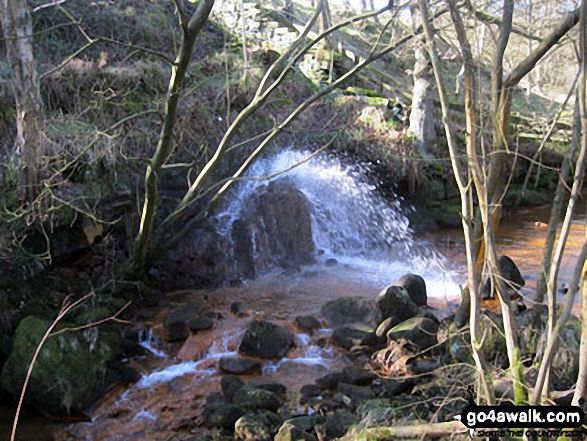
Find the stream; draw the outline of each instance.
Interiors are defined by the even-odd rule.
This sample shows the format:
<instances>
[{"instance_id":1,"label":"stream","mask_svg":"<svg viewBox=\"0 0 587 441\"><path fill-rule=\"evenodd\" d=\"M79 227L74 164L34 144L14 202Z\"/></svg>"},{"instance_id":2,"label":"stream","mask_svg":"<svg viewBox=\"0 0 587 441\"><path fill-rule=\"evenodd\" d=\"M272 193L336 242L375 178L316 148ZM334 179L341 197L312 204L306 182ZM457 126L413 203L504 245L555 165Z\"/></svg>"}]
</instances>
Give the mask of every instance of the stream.
<instances>
[{"instance_id":1,"label":"stream","mask_svg":"<svg viewBox=\"0 0 587 441\"><path fill-rule=\"evenodd\" d=\"M408 272L419 274L426 280L429 303L438 317L445 317L456 308L460 285L466 280L464 248L460 230L445 230L417 237L411 233L400 198L391 203L375 195L375 188L364 180L362 166L349 167L332 158L320 157L292 169L288 174L311 204L313 237L318 251L316 262L289 270L278 269L237 287L226 287L214 290L186 290L166 293L165 298L146 323L140 337L141 345L148 351L146 355L130 362L142 375L141 380L126 389L114 389L98 403L90 414L91 422L55 426L52 431L56 440L106 440L185 439L186 431L196 440L206 431L203 425L203 410L207 395L220 389L217 365L220 357L235 356L247 323L253 319L265 319L288 328L296 334L296 346L282 361L264 361L261 378L276 381L286 385L291 411L301 411L296 400L300 387L330 371L339 370L350 362L341 350L327 343L331 331L323 321L323 328L310 337L293 327L293 319L300 315L320 316L320 307L327 301L343 296L375 297L382 288ZM549 207L520 210L511 218L504 221L499 232L499 250L515 261L527 282L521 293L530 300L534 295L546 230L542 225L548 221ZM169 310L190 302L202 302L221 315L211 330L192 334L185 343L164 343L162 324ZM250 176L269 176L304 159L305 152L287 151L258 162L250 172ZM584 236L585 212L582 208L582 214L574 222L560 278L560 282L568 282ZM252 179L241 185L231 197L232 201L218 217L229 227L245 197L263 183ZM43 420L24 417L18 440L40 440L33 428L48 424ZM229 313L231 306L236 300L244 306L244 317ZM8 427L9 421L1 421L2 428Z\"/></svg>"}]
</instances>

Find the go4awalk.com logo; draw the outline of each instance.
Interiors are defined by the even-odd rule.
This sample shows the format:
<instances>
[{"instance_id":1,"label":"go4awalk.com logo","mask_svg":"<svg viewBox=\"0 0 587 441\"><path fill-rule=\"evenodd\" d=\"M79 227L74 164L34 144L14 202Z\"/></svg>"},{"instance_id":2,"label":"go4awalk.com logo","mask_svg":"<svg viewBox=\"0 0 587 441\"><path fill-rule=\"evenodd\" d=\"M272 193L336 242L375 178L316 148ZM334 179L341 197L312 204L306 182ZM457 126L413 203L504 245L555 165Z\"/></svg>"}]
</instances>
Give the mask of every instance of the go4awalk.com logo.
<instances>
[{"instance_id":1,"label":"go4awalk.com logo","mask_svg":"<svg viewBox=\"0 0 587 441\"><path fill-rule=\"evenodd\" d=\"M584 423L584 414L581 408L576 406L514 406L510 405L502 406L480 406L468 404L463 410L461 414L461 422L470 429L497 428L580 428Z\"/></svg>"}]
</instances>

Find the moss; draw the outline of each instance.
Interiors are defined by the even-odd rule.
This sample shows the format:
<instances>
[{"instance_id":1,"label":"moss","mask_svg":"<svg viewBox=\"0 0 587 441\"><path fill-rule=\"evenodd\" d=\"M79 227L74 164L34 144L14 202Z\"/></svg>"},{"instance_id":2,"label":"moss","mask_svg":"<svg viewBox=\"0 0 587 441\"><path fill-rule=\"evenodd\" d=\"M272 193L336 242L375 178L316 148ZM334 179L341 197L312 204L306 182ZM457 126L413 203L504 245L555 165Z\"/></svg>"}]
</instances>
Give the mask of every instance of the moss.
<instances>
[{"instance_id":1,"label":"moss","mask_svg":"<svg viewBox=\"0 0 587 441\"><path fill-rule=\"evenodd\" d=\"M119 339L117 333L101 333L96 327L80 332L66 332L49 338L41 349L35 365L25 398L25 404L32 405L50 414L58 415L82 412L89 407L104 389L108 382L108 366L119 351ZM29 316L22 320L15 332L14 347L2 371L1 378L2 387L16 396L20 394L29 364L37 347L48 327L48 322L33 316Z\"/></svg>"}]
</instances>

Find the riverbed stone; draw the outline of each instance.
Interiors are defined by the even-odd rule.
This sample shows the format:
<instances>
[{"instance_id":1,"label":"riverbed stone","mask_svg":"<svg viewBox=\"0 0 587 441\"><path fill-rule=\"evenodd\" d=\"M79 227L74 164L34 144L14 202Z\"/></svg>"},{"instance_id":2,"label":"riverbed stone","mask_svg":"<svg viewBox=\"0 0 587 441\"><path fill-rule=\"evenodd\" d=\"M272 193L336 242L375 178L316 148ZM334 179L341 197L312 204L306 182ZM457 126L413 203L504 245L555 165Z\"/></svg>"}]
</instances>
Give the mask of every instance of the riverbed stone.
<instances>
[{"instance_id":1,"label":"riverbed stone","mask_svg":"<svg viewBox=\"0 0 587 441\"><path fill-rule=\"evenodd\" d=\"M344 436L349 428L350 427L357 424L359 420L355 414L343 409L339 409L327 415L327 420L324 424L315 426L316 433L322 438L319 439L337 439Z\"/></svg>"},{"instance_id":2,"label":"riverbed stone","mask_svg":"<svg viewBox=\"0 0 587 441\"><path fill-rule=\"evenodd\" d=\"M236 375L226 375L221 378L220 384L223 394L228 400L232 401L235 393L241 388L245 386L245 383Z\"/></svg>"},{"instance_id":3,"label":"riverbed stone","mask_svg":"<svg viewBox=\"0 0 587 441\"><path fill-rule=\"evenodd\" d=\"M286 420L285 423L289 423L304 432L308 432L312 431L315 426L326 422L326 419L322 415L318 414L314 414L310 415L305 415L299 416Z\"/></svg>"},{"instance_id":4,"label":"riverbed stone","mask_svg":"<svg viewBox=\"0 0 587 441\"><path fill-rule=\"evenodd\" d=\"M171 311L168 315L164 322L164 326L166 333L166 339L168 342L172 342L184 340L189 336L188 322L199 314L203 305L198 302L192 302Z\"/></svg>"},{"instance_id":5,"label":"riverbed stone","mask_svg":"<svg viewBox=\"0 0 587 441\"><path fill-rule=\"evenodd\" d=\"M505 255L501 255L498 259L498 267L499 275L504 281L504 285L507 293L513 300L519 297L518 290L525 285L525 281L514 261L509 257ZM482 289L483 299L495 298L496 296L495 290L493 289L491 279L488 277Z\"/></svg>"},{"instance_id":6,"label":"riverbed stone","mask_svg":"<svg viewBox=\"0 0 587 441\"><path fill-rule=\"evenodd\" d=\"M297 316L294 321L295 324L298 329L306 334L313 335L314 332L321 328L321 324L318 319L312 316Z\"/></svg>"},{"instance_id":7,"label":"riverbed stone","mask_svg":"<svg viewBox=\"0 0 587 441\"><path fill-rule=\"evenodd\" d=\"M236 392L233 397L233 402L248 410L268 410L274 412L278 410L281 404L280 398L275 394L266 390L253 388L247 385L245 385Z\"/></svg>"},{"instance_id":8,"label":"riverbed stone","mask_svg":"<svg viewBox=\"0 0 587 441\"><path fill-rule=\"evenodd\" d=\"M258 418L256 416L247 414L238 419L235 424L235 432L239 439L247 441L271 441L271 436L270 429Z\"/></svg>"},{"instance_id":9,"label":"riverbed stone","mask_svg":"<svg viewBox=\"0 0 587 441\"><path fill-rule=\"evenodd\" d=\"M343 326L355 323L360 323L368 325L372 324L375 316L375 305L372 299L360 297L347 297L338 298L327 302L322 306L321 311L322 316L326 319L331 327Z\"/></svg>"},{"instance_id":10,"label":"riverbed stone","mask_svg":"<svg viewBox=\"0 0 587 441\"><path fill-rule=\"evenodd\" d=\"M222 357L219 362L219 368L222 372L230 374L241 375L245 375L249 374L260 373L262 368L262 365L260 361L254 359L237 357Z\"/></svg>"},{"instance_id":11,"label":"riverbed stone","mask_svg":"<svg viewBox=\"0 0 587 441\"><path fill-rule=\"evenodd\" d=\"M245 415L246 411L243 407L235 404L219 403L213 403L206 406L204 414L205 418L205 423L208 428L220 427L221 428L230 430L234 430L236 421L244 415Z\"/></svg>"},{"instance_id":12,"label":"riverbed stone","mask_svg":"<svg viewBox=\"0 0 587 441\"><path fill-rule=\"evenodd\" d=\"M356 405L361 402L372 399L376 397L374 392L369 387L353 385L348 383L340 382L337 387L337 391L341 393L350 399L352 404Z\"/></svg>"},{"instance_id":13,"label":"riverbed stone","mask_svg":"<svg viewBox=\"0 0 587 441\"><path fill-rule=\"evenodd\" d=\"M377 297L376 301L382 321L386 319L391 318L389 325L392 327L404 321L417 315L419 311L419 307L413 302L406 288L398 286L391 285L380 292Z\"/></svg>"},{"instance_id":14,"label":"riverbed stone","mask_svg":"<svg viewBox=\"0 0 587 441\"><path fill-rule=\"evenodd\" d=\"M342 327L339 327L334 330L331 337L332 343L349 351L354 345L362 345L373 340L374 333L360 329L346 326Z\"/></svg>"},{"instance_id":15,"label":"riverbed stone","mask_svg":"<svg viewBox=\"0 0 587 441\"><path fill-rule=\"evenodd\" d=\"M391 284L394 286L402 287L406 289L410 298L415 305L420 307L427 305L427 293L425 281L421 276L414 274L409 273L400 278Z\"/></svg>"},{"instance_id":16,"label":"riverbed stone","mask_svg":"<svg viewBox=\"0 0 587 441\"><path fill-rule=\"evenodd\" d=\"M263 358L276 359L284 357L287 352L294 344L294 334L282 327L266 321L255 321L248 322L247 328L239 347L239 351L243 354Z\"/></svg>"},{"instance_id":17,"label":"riverbed stone","mask_svg":"<svg viewBox=\"0 0 587 441\"><path fill-rule=\"evenodd\" d=\"M281 396L285 395L287 390L286 386L281 383L277 381L258 379L252 379L246 383L251 387L268 391Z\"/></svg>"},{"instance_id":18,"label":"riverbed stone","mask_svg":"<svg viewBox=\"0 0 587 441\"><path fill-rule=\"evenodd\" d=\"M281 426L278 432L275 436L274 441L318 441L318 439L312 434L306 432L300 429L294 425L288 420Z\"/></svg>"},{"instance_id":19,"label":"riverbed stone","mask_svg":"<svg viewBox=\"0 0 587 441\"><path fill-rule=\"evenodd\" d=\"M358 366L354 365L350 365L343 368L342 375L342 381L346 383L363 386L371 384L377 377L373 372Z\"/></svg>"},{"instance_id":20,"label":"riverbed stone","mask_svg":"<svg viewBox=\"0 0 587 441\"><path fill-rule=\"evenodd\" d=\"M190 331L195 333L203 330L207 330L212 328L214 324L214 320L212 318L204 316L200 316L202 317L198 317L191 319L188 323L188 327Z\"/></svg>"},{"instance_id":21,"label":"riverbed stone","mask_svg":"<svg viewBox=\"0 0 587 441\"><path fill-rule=\"evenodd\" d=\"M402 380L386 378L379 378L371 384L371 388L379 398L384 398L389 399L401 394L405 393L409 393L414 387L416 383L413 379L408 379Z\"/></svg>"},{"instance_id":22,"label":"riverbed stone","mask_svg":"<svg viewBox=\"0 0 587 441\"><path fill-rule=\"evenodd\" d=\"M299 403L303 405L307 403L309 398L317 397L321 394L322 390L318 385L314 384L308 384L301 387L300 392L300 396Z\"/></svg>"},{"instance_id":23,"label":"riverbed stone","mask_svg":"<svg viewBox=\"0 0 587 441\"><path fill-rule=\"evenodd\" d=\"M334 373L329 373L323 376L316 379L315 381L318 386L323 390L331 390L335 389L340 381L342 381L342 372L332 372Z\"/></svg>"},{"instance_id":24,"label":"riverbed stone","mask_svg":"<svg viewBox=\"0 0 587 441\"><path fill-rule=\"evenodd\" d=\"M389 341L395 341L404 340L409 342L412 344L416 351L422 351L438 343L437 335L439 327L437 323L427 317L414 317L399 324L390 330L387 335Z\"/></svg>"}]
</instances>

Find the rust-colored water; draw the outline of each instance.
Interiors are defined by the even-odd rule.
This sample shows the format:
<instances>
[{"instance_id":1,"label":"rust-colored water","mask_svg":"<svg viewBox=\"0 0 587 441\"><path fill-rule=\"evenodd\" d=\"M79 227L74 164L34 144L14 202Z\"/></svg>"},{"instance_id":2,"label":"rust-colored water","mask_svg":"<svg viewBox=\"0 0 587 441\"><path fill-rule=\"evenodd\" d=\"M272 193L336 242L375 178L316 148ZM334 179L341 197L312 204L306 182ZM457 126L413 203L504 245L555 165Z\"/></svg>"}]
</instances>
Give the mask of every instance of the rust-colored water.
<instances>
[{"instance_id":1,"label":"rust-colored water","mask_svg":"<svg viewBox=\"0 0 587 441\"><path fill-rule=\"evenodd\" d=\"M209 358L209 349L223 340L227 351L235 351L242 331L250 319L268 319L293 329L292 321L295 316L305 314L317 315L322 304L331 299L341 296L375 297L382 287L345 276L350 269L339 264L336 268L308 268L288 275L274 274L239 287L225 288L213 291L198 290L167 293L164 306L151 324L156 334L161 334L163 317L172 308L190 301L202 300L212 309L221 313L223 318L217 321L214 329L192 336L182 345L159 344L159 348L169 356L166 360L151 356L133 362L136 368L145 375L171 365L190 362L200 363L197 369L166 382L153 383L150 387L133 386L127 390L112 390L97 406L91 414L92 423L81 423L59 427L53 431L56 440L134 440L183 439L190 435L197 437L204 432L202 412L206 397L212 392L219 390L219 375L216 371L217 359ZM508 255L516 262L527 282L522 293L528 298L533 298L540 267L546 231L540 224L548 222L548 209L534 209L517 212L515 218L504 222L499 231L499 253ZM295 359L304 355L304 343L298 341L298 348L288 354L290 360L265 373L264 378L276 380L286 384L293 411L299 388L330 370L336 370L349 363L340 351L330 348L324 364L299 363ZM426 237L447 258L450 268L455 270L456 284L465 282L464 249L460 231L445 231ZM569 282L579 249L585 238L585 221L573 224L560 277L561 282ZM439 315L446 315L454 306L454 302L447 306L447 301L456 299L459 294L456 290L453 296L446 293L439 297L431 297L429 303L438 309ZM21 440L43 439L30 435L32 427L44 427L46 422L24 422ZM241 301L248 316L240 318L234 317L229 311L231 303ZM326 334L310 338L310 346Z\"/></svg>"}]
</instances>

